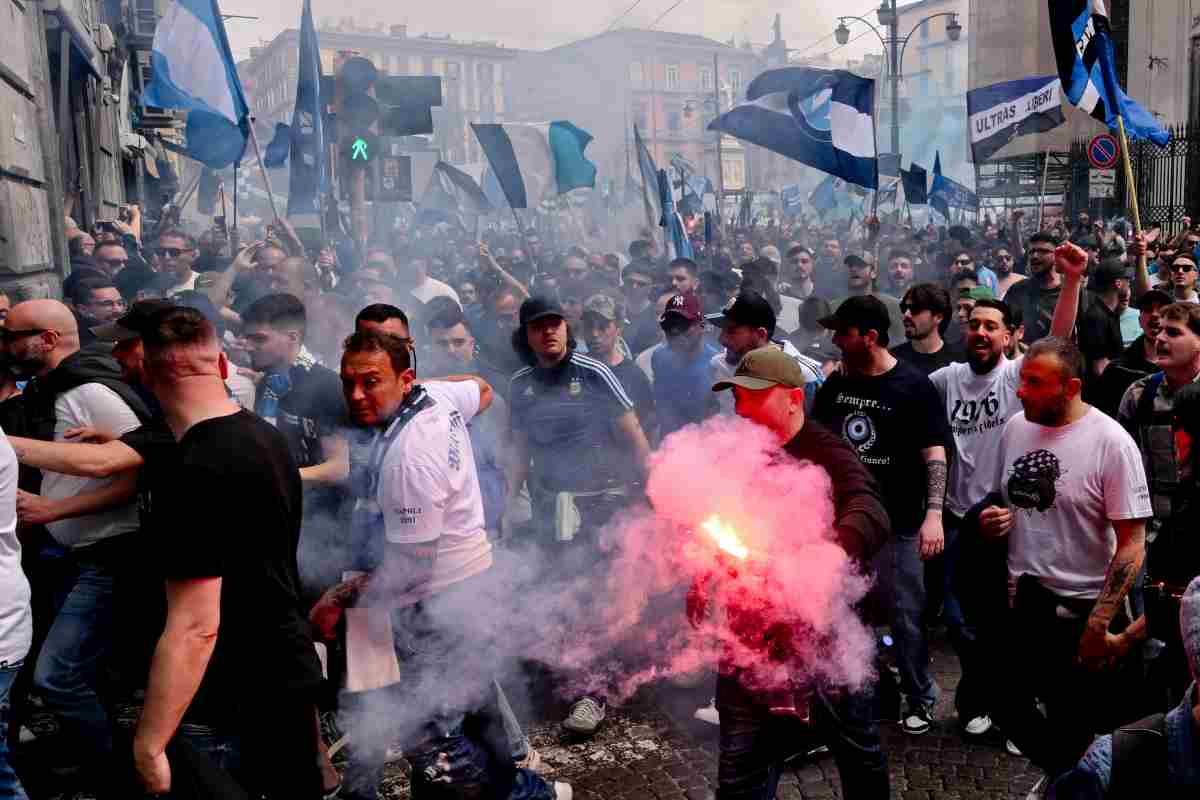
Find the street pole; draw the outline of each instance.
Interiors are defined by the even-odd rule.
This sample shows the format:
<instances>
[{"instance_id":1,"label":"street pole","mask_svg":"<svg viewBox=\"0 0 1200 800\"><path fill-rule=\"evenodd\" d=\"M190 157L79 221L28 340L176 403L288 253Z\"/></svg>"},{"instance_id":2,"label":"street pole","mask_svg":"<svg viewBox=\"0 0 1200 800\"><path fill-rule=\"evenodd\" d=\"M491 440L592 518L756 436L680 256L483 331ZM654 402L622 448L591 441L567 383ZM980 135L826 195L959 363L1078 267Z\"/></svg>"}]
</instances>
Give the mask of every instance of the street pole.
<instances>
[{"instance_id":1,"label":"street pole","mask_svg":"<svg viewBox=\"0 0 1200 800\"><path fill-rule=\"evenodd\" d=\"M897 0L890 0L891 8L891 22L889 26L890 52L891 67L889 81L891 88L892 112L891 137L891 152L898 160L900 153L900 125L899 116L900 112L898 92L900 75L899 43L898 29L899 23L897 9Z\"/></svg>"},{"instance_id":2,"label":"street pole","mask_svg":"<svg viewBox=\"0 0 1200 800\"><path fill-rule=\"evenodd\" d=\"M717 192L716 213L718 229L723 231L723 206L725 191L723 176L723 159L722 140L723 134L716 130ZM722 113L720 93L720 86L718 54L714 52L713 61L713 84L715 112L718 117Z\"/></svg>"}]
</instances>

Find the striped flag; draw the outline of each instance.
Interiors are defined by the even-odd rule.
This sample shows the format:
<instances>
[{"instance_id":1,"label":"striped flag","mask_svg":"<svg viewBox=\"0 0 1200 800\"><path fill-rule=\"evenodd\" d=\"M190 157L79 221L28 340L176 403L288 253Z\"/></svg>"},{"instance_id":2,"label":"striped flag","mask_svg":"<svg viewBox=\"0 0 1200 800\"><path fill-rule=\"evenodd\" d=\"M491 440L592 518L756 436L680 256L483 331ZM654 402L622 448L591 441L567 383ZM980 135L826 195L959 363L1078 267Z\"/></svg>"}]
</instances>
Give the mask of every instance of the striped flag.
<instances>
[{"instance_id":1,"label":"striped flag","mask_svg":"<svg viewBox=\"0 0 1200 800\"><path fill-rule=\"evenodd\" d=\"M565 120L547 123L525 124L471 124L472 128L486 156L492 172L511 208L535 208L548 197L582 187L595 187L596 166L585 157L584 152L593 136Z\"/></svg>"}]
</instances>

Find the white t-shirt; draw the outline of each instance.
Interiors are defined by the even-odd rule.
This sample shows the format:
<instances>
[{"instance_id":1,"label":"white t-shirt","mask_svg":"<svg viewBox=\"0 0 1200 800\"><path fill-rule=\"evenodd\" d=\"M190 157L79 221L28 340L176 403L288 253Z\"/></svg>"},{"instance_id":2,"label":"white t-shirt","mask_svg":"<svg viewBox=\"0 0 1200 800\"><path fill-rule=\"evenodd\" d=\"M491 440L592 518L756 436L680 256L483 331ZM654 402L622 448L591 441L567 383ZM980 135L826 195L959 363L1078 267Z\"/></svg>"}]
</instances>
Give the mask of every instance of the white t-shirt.
<instances>
[{"instance_id":1,"label":"white t-shirt","mask_svg":"<svg viewBox=\"0 0 1200 800\"><path fill-rule=\"evenodd\" d=\"M85 383L58 396L55 403L56 422L53 441L63 441L65 430L81 426L90 426L118 437L139 427L141 422L120 396L104 385L97 383ZM135 530L139 527L137 504L133 498L125 505L90 515L49 523L46 527L57 542L66 548L77 548ZM55 500L95 491L110 485L116 478L98 479L74 476L43 470L41 494L48 499Z\"/></svg>"},{"instance_id":2,"label":"white t-shirt","mask_svg":"<svg viewBox=\"0 0 1200 800\"><path fill-rule=\"evenodd\" d=\"M412 289L411 294L422 303L426 304L435 297L443 296L451 298L461 307L461 302L455 290L448 284L428 276L421 285Z\"/></svg>"},{"instance_id":3,"label":"white t-shirt","mask_svg":"<svg viewBox=\"0 0 1200 800\"><path fill-rule=\"evenodd\" d=\"M31 596L29 584L21 566L21 547L16 535L16 499L18 468L16 456L6 436L0 430L0 664L11 664L25 658L31 645L32 631Z\"/></svg>"},{"instance_id":4,"label":"white t-shirt","mask_svg":"<svg viewBox=\"0 0 1200 800\"><path fill-rule=\"evenodd\" d=\"M479 411L480 391L473 381L431 382L421 384L436 404L417 413L398 434L382 460L377 501L384 518L387 541L395 544L438 543L432 585L435 592L486 570L492 565L491 546L486 536L483 504L467 424Z\"/></svg>"},{"instance_id":5,"label":"white t-shirt","mask_svg":"<svg viewBox=\"0 0 1200 800\"><path fill-rule=\"evenodd\" d=\"M1007 505L1014 512L1015 524L1009 535L1008 564L1011 576L1033 575L1050 590L1064 597L1093 599L1099 596L1117 543L1112 521L1150 518L1152 512L1147 483L1140 453L1132 437L1114 419L1091 407L1081 419L1063 427L1049 427L1029 422L1021 411L1004 426L996 485L1002 485Z\"/></svg>"},{"instance_id":6,"label":"white t-shirt","mask_svg":"<svg viewBox=\"0 0 1200 800\"><path fill-rule=\"evenodd\" d=\"M990 492L998 488L994 481L997 450L1005 423L1023 409L1017 395L1020 377L1021 359L1013 360L1002 358L987 374L977 375L966 362L954 363L934 371L929 377L942 399L954 443L955 450L950 469L946 506L950 512L962 516Z\"/></svg>"},{"instance_id":7,"label":"white t-shirt","mask_svg":"<svg viewBox=\"0 0 1200 800\"><path fill-rule=\"evenodd\" d=\"M199 274L190 271L188 278L181 283L172 286L164 291L164 295L169 298L185 291L191 291L195 289L195 283Z\"/></svg>"}]
</instances>

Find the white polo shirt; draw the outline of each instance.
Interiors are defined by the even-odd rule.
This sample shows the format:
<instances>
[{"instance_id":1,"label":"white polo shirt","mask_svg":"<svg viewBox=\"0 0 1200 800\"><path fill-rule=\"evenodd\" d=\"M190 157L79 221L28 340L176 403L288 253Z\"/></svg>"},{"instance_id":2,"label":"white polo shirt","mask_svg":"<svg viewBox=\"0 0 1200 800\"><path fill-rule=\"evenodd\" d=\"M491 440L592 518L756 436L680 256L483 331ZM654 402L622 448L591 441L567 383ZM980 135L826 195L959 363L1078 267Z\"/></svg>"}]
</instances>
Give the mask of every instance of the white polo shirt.
<instances>
[{"instance_id":1,"label":"white polo shirt","mask_svg":"<svg viewBox=\"0 0 1200 800\"><path fill-rule=\"evenodd\" d=\"M491 546L486 534L483 505L467 423L479 412L480 390L473 381L431 382L421 384L434 404L418 412L400 431L384 456L380 470L377 500L384 518L386 541L396 544L438 543L431 589L435 592L487 570L492 564Z\"/></svg>"}]
</instances>

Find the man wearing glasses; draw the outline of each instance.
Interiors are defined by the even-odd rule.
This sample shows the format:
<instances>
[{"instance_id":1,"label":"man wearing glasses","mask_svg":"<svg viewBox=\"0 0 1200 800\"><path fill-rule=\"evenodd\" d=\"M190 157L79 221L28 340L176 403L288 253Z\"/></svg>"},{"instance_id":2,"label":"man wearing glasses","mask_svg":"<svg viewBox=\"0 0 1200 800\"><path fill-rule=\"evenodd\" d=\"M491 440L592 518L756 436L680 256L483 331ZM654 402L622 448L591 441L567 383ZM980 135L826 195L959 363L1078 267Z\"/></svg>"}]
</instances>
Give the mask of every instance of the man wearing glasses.
<instances>
[{"instance_id":1,"label":"man wearing glasses","mask_svg":"<svg viewBox=\"0 0 1200 800\"><path fill-rule=\"evenodd\" d=\"M985 266L976 263L970 252L965 250L960 250L955 255L952 261L951 273L952 279L967 274L974 275L979 285L990 289L994 296L998 291L998 279L995 272Z\"/></svg>"},{"instance_id":2,"label":"man wearing glasses","mask_svg":"<svg viewBox=\"0 0 1200 800\"><path fill-rule=\"evenodd\" d=\"M120 241L108 241L97 244L94 252L93 259L97 267L111 279L124 269L129 261L129 257L126 249Z\"/></svg>"},{"instance_id":3,"label":"man wearing glasses","mask_svg":"<svg viewBox=\"0 0 1200 800\"><path fill-rule=\"evenodd\" d=\"M1029 279L1012 285L1006 293L1005 302L1014 309L1020 308L1019 314L1024 326L1024 341L1029 345L1049 335L1052 318L1062 288L1062 277L1055 265L1055 249L1059 242L1052 233L1041 231L1030 236L1027 252ZM1083 293L1080 299L1080 315L1085 311L1089 300L1087 293Z\"/></svg>"},{"instance_id":4,"label":"man wearing glasses","mask_svg":"<svg viewBox=\"0 0 1200 800\"><path fill-rule=\"evenodd\" d=\"M1200 297L1196 291L1197 271L1197 260L1192 251L1185 250L1174 257L1170 265L1165 271L1168 278L1170 290L1176 302L1200 302Z\"/></svg>"},{"instance_id":5,"label":"man wearing glasses","mask_svg":"<svg viewBox=\"0 0 1200 800\"><path fill-rule=\"evenodd\" d=\"M89 277L79 281L74 285L70 298L76 310L79 326L89 329L114 321L125 313L126 306L125 301L117 288L107 278Z\"/></svg>"},{"instance_id":6,"label":"man wearing glasses","mask_svg":"<svg viewBox=\"0 0 1200 800\"><path fill-rule=\"evenodd\" d=\"M999 247L993 253L993 267L997 277L997 286L996 295L997 299L1003 300L1008 290L1018 283L1026 279L1026 276L1013 272L1014 258L1010 250L1005 247Z\"/></svg>"},{"instance_id":7,"label":"man wearing glasses","mask_svg":"<svg viewBox=\"0 0 1200 800\"><path fill-rule=\"evenodd\" d=\"M163 276L164 295L170 297L181 292L195 289L196 274L191 268L198 255L195 239L190 235L180 230L171 229L162 233L159 238L158 252L161 266L160 271Z\"/></svg>"}]
</instances>

